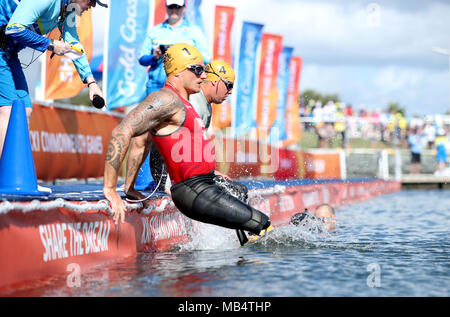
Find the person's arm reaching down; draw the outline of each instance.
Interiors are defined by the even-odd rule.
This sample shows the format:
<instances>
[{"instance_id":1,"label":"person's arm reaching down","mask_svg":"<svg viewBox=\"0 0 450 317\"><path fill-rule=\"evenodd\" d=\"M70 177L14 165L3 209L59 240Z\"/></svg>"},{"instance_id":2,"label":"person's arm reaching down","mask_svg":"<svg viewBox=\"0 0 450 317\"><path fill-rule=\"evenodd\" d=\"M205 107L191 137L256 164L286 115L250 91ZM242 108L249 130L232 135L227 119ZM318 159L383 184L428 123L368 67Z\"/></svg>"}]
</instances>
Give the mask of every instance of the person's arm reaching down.
<instances>
[{"instance_id":1,"label":"person's arm reaching down","mask_svg":"<svg viewBox=\"0 0 450 317\"><path fill-rule=\"evenodd\" d=\"M165 90L161 90L151 94L127 115L123 120L112 132L107 151L105 160L104 177L104 186L103 191L105 198L110 201L113 214L113 219L117 225L119 221L124 222L125 216L125 205L121 198L116 191L117 181L120 169L130 144L131 138L145 134L158 126L160 123L169 119L179 110L179 100L174 93ZM129 157L130 161L135 158Z\"/></svg>"},{"instance_id":2,"label":"person's arm reaching down","mask_svg":"<svg viewBox=\"0 0 450 317\"><path fill-rule=\"evenodd\" d=\"M149 153L151 144L151 133L149 132L147 133L133 138L131 144L129 155L129 159L127 160L126 177L125 183L124 190L126 194L134 199L141 199L145 198L144 195L134 189L135 184L140 168L145 161Z\"/></svg>"}]
</instances>

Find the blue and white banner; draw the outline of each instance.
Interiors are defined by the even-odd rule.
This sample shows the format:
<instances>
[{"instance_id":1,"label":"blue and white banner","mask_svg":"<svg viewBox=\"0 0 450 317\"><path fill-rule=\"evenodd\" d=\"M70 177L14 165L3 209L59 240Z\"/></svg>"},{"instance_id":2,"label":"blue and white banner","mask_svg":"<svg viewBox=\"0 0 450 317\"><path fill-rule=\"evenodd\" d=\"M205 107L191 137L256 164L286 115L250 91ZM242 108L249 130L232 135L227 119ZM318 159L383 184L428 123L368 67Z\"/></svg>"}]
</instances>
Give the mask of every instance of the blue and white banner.
<instances>
[{"instance_id":1,"label":"blue and white banner","mask_svg":"<svg viewBox=\"0 0 450 317\"><path fill-rule=\"evenodd\" d=\"M277 82L278 99L277 100L277 114L276 119L270 131L270 142L275 143L279 141L287 138L285 124L285 112L286 106L290 72L289 67L290 61L292 57L293 52L293 48L289 47L284 47L280 55L279 62L279 68Z\"/></svg>"},{"instance_id":2,"label":"blue and white banner","mask_svg":"<svg viewBox=\"0 0 450 317\"><path fill-rule=\"evenodd\" d=\"M114 109L119 107L132 105L140 102L145 97L147 76L147 70L138 63L138 55L145 38L149 21L150 4L149 0L126 0L121 1L110 1L108 12L109 16L107 20L106 37L104 56L104 75L103 79L104 89L106 93L106 101L108 109Z\"/></svg>"},{"instance_id":3,"label":"blue and white banner","mask_svg":"<svg viewBox=\"0 0 450 317\"><path fill-rule=\"evenodd\" d=\"M238 63L236 69L237 77L235 81L235 101L233 104L233 112L232 127L234 132L234 136L239 136L249 132L252 127L256 127L255 116L256 106L257 78L256 74L258 54L257 54L262 35L263 25L243 21L238 55L236 59Z\"/></svg>"}]
</instances>

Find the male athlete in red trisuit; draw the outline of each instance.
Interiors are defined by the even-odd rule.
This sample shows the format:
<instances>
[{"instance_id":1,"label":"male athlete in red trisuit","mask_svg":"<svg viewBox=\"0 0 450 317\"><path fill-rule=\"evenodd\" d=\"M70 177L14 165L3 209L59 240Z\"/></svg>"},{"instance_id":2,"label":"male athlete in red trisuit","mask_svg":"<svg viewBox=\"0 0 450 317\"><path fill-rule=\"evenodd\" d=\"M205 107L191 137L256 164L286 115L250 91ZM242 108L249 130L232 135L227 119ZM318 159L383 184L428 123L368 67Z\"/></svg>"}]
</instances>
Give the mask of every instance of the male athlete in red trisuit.
<instances>
[{"instance_id":1,"label":"male athlete in red trisuit","mask_svg":"<svg viewBox=\"0 0 450 317\"><path fill-rule=\"evenodd\" d=\"M129 158L131 164L141 165L149 150L153 140L163 158L171 179L174 184L171 188L172 199L177 208L185 215L195 220L234 229L245 230L259 236L272 229L268 216L227 193L215 183L214 147L208 140L203 123L194 109L187 100L190 94L200 92L200 85L206 77L202 56L195 47L180 42L170 47L164 56L164 68L168 77L164 87L160 90L152 93L125 117L121 123L113 130L106 155L103 195L110 201L114 214L113 218L116 223L124 221L126 208L116 190L118 173L129 147L131 138L150 132L145 151L131 152Z\"/></svg>"}]
</instances>

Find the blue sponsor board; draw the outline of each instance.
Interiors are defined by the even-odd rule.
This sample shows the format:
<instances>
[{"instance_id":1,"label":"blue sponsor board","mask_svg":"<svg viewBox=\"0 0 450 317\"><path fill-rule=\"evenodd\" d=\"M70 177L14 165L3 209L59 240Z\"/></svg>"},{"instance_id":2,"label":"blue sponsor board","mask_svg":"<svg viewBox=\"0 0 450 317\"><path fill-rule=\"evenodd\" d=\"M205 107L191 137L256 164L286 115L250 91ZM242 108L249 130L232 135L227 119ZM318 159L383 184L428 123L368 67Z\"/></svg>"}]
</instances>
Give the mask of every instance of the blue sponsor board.
<instances>
[{"instance_id":1,"label":"blue sponsor board","mask_svg":"<svg viewBox=\"0 0 450 317\"><path fill-rule=\"evenodd\" d=\"M200 7L202 3L202 0L189 0L186 7L186 11L185 16L189 22L198 26L204 34L205 29L204 28L203 19L202 15L200 11Z\"/></svg>"},{"instance_id":2,"label":"blue sponsor board","mask_svg":"<svg viewBox=\"0 0 450 317\"><path fill-rule=\"evenodd\" d=\"M269 138L271 143L275 143L279 141L287 138L287 135L285 125L285 111L286 107L287 97L289 82L289 77L290 73L289 68L290 61L292 57L293 52L293 48L289 47L285 47L280 55L278 76L277 79L277 89L278 93L277 106L277 114L275 122L271 128Z\"/></svg>"},{"instance_id":3,"label":"blue sponsor board","mask_svg":"<svg viewBox=\"0 0 450 317\"><path fill-rule=\"evenodd\" d=\"M255 70L257 67L257 51L261 40L263 25L247 22L243 22L240 43L240 47L238 61L236 85L236 99L234 119L232 123L236 136L242 135L250 131L251 127L256 127L255 117L254 115L256 107L256 96L257 86Z\"/></svg>"},{"instance_id":4,"label":"blue sponsor board","mask_svg":"<svg viewBox=\"0 0 450 317\"><path fill-rule=\"evenodd\" d=\"M139 65L138 59L141 46L144 41L149 21L149 11L150 1L146 0L128 0L124 1L111 1L109 7L109 21L107 29L108 34L105 49L106 62L105 64L104 79L106 86L106 101L109 109L114 109L123 106L133 105L141 101L145 96L146 87L145 85L148 76L146 68Z\"/></svg>"}]
</instances>

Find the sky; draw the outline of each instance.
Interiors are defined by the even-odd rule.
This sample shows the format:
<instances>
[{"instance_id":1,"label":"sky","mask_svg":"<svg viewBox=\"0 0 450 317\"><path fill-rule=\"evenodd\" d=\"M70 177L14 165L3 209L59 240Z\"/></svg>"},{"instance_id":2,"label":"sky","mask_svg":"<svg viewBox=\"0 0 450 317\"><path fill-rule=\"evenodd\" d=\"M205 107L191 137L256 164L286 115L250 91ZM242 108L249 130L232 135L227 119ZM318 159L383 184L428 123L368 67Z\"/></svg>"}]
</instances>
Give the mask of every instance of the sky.
<instances>
[{"instance_id":1,"label":"sky","mask_svg":"<svg viewBox=\"0 0 450 317\"><path fill-rule=\"evenodd\" d=\"M215 5L224 5L236 7L236 29L243 20L264 24L264 32L282 35L284 45L294 47L294 55L302 57L304 61L301 77L300 90L313 89L321 93L337 93L343 102L352 105L355 109L384 110L389 102L397 102L406 109L407 115L441 114L450 109L449 98L450 90L449 57L432 51L433 46L450 49L450 0L383 0L375 1L353 0L202 0L201 10L205 23L205 33L210 37L212 20ZM93 10L94 35L94 55L102 54L104 30L104 9L99 7Z\"/></svg>"}]
</instances>

